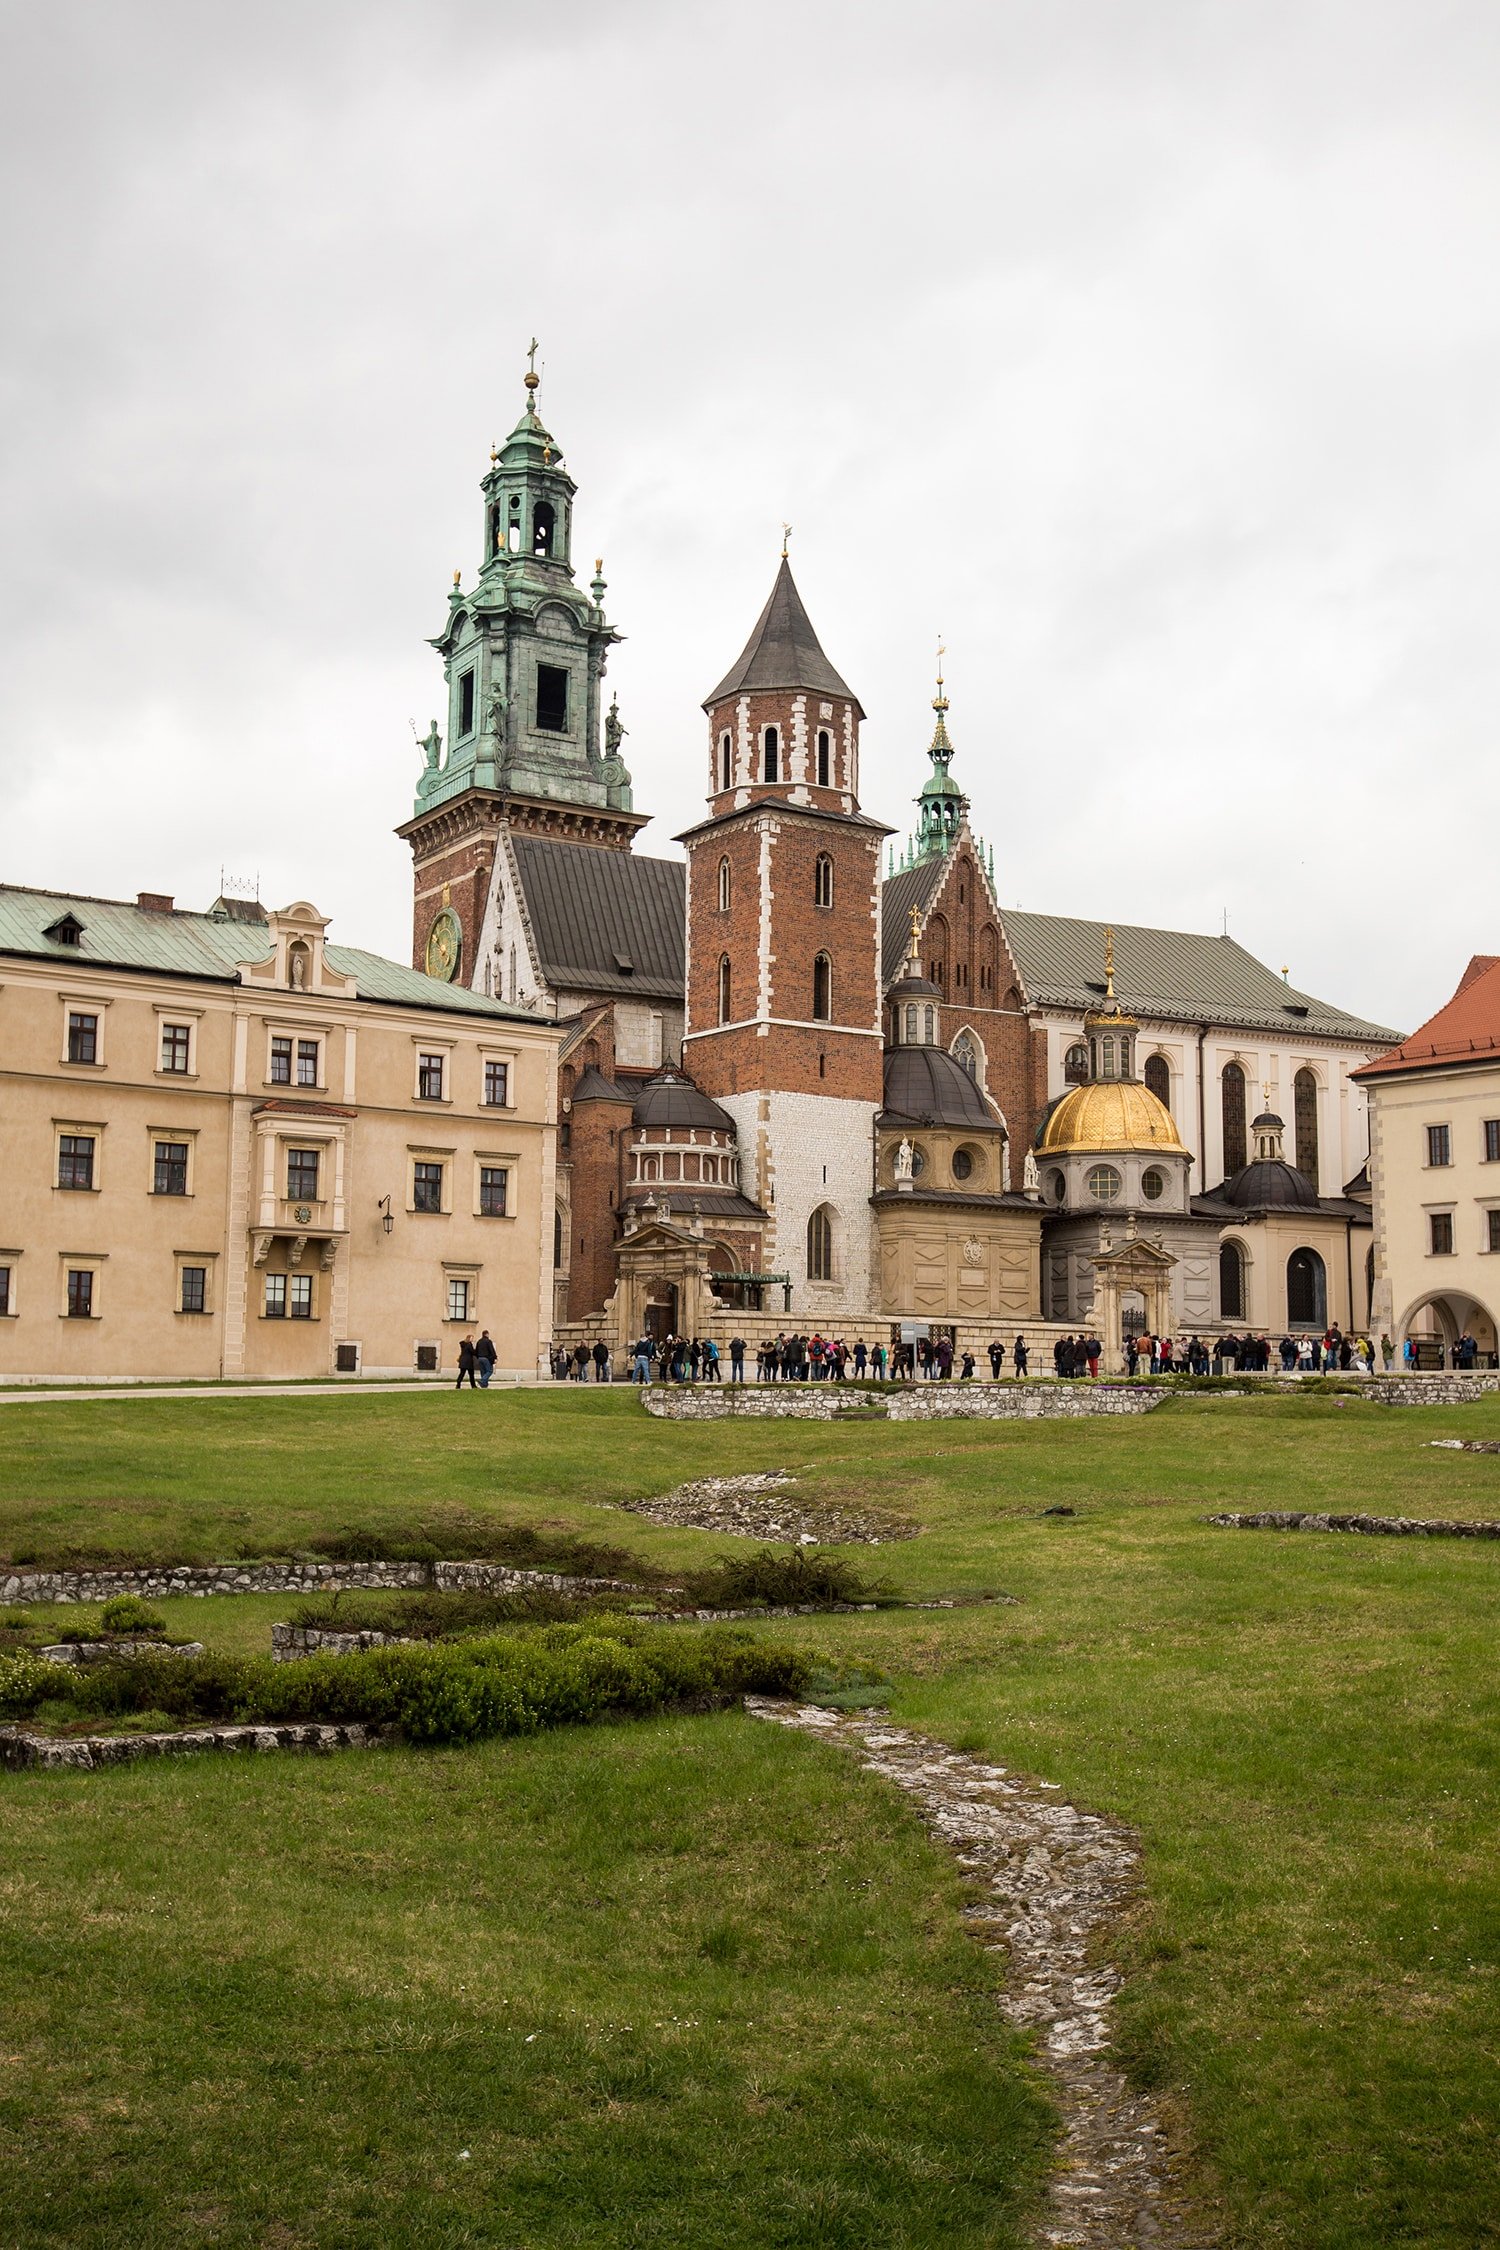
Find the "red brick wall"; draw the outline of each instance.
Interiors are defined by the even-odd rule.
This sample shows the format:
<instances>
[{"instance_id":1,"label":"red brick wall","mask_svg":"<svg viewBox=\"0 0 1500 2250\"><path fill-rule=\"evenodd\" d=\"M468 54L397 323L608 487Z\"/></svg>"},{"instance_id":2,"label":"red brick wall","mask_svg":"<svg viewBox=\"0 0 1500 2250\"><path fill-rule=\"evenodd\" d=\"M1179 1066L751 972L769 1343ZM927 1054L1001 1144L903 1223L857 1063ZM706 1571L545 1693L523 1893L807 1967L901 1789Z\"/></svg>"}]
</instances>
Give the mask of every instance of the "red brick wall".
<instances>
[{"instance_id":1,"label":"red brick wall","mask_svg":"<svg viewBox=\"0 0 1500 2250\"><path fill-rule=\"evenodd\" d=\"M996 920L990 892L973 851L963 844L953 855L923 925L923 966L944 991L939 1023L942 1043L949 1047L962 1029L969 1026L984 1046L986 1089L1002 1111L1011 1135L1013 1187L1021 1185L1021 1164L1046 1101L1045 1033L1034 1028L1022 1013L1018 974Z\"/></svg>"},{"instance_id":2,"label":"red brick wall","mask_svg":"<svg viewBox=\"0 0 1500 2250\"><path fill-rule=\"evenodd\" d=\"M740 779L741 698L733 697L714 707L709 716L710 746L708 796L713 813L731 810L735 789L747 786L757 797L786 798L793 788L807 788L810 802L825 809L843 810L846 793L857 801L859 721L855 707L848 699L822 697L810 691L772 691L748 697L748 732L752 743L749 781ZM779 734L778 782L768 785L761 776L764 729L775 725ZM735 778L727 794L721 788L721 741L726 730L733 740ZM820 729L830 735L829 786L817 786L817 737ZM805 757L795 756L799 708L805 739ZM824 703L829 704L831 716L822 716Z\"/></svg>"},{"instance_id":3,"label":"red brick wall","mask_svg":"<svg viewBox=\"0 0 1500 2250\"><path fill-rule=\"evenodd\" d=\"M615 1285L616 1212L622 1197L625 1153L629 1143L632 1115L632 1103L590 1099L575 1104L571 1112L568 1159L571 1170L571 1228L568 1317L576 1320L601 1307Z\"/></svg>"},{"instance_id":4,"label":"red brick wall","mask_svg":"<svg viewBox=\"0 0 1500 2250\"><path fill-rule=\"evenodd\" d=\"M472 977L487 902L496 847L494 830L475 831L422 853L413 838L414 868L413 966L425 969L427 936L433 920L444 904L443 891L448 886L448 903L458 917L463 933L463 953L456 980L467 985Z\"/></svg>"}]
</instances>

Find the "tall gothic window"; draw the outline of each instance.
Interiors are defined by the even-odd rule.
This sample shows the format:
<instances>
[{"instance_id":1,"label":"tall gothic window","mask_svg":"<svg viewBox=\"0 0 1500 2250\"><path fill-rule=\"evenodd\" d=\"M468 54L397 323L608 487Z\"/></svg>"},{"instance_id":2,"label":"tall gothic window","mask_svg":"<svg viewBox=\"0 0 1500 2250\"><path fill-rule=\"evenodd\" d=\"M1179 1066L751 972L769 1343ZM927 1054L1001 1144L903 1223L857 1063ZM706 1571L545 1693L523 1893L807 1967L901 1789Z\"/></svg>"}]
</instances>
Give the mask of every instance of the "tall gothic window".
<instances>
[{"instance_id":1,"label":"tall gothic window","mask_svg":"<svg viewBox=\"0 0 1500 2250\"><path fill-rule=\"evenodd\" d=\"M731 968L729 955L725 953L721 956L718 975L718 1019L721 1024L727 1024L731 1019L732 1009Z\"/></svg>"},{"instance_id":2,"label":"tall gothic window","mask_svg":"<svg viewBox=\"0 0 1500 2250\"><path fill-rule=\"evenodd\" d=\"M954 1042L952 1052L969 1076L977 1082L979 1077L979 1051L978 1044L972 1033L965 1029Z\"/></svg>"},{"instance_id":3,"label":"tall gothic window","mask_svg":"<svg viewBox=\"0 0 1500 2250\"><path fill-rule=\"evenodd\" d=\"M1232 1240L1221 1244L1219 1255L1219 1276L1220 1318L1241 1320L1245 1314L1244 1263L1242 1248Z\"/></svg>"},{"instance_id":4,"label":"tall gothic window","mask_svg":"<svg viewBox=\"0 0 1500 2250\"><path fill-rule=\"evenodd\" d=\"M833 903L833 886L834 874L832 857L825 853L820 853L815 860L814 903L820 907L830 908Z\"/></svg>"},{"instance_id":5,"label":"tall gothic window","mask_svg":"<svg viewBox=\"0 0 1500 2250\"><path fill-rule=\"evenodd\" d=\"M815 1020L831 1020L831 962L828 954L820 952L815 958L813 969L812 1015Z\"/></svg>"},{"instance_id":6,"label":"tall gothic window","mask_svg":"<svg viewBox=\"0 0 1500 2250\"><path fill-rule=\"evenodd\" d=\"M762 779L768 783L779 782L779 733L775 726L767 726L763 734L763 764Z\"/></svg>"},{"instance_id":7,"label":"tall gothic window","mask_svg":"<svg viewBox=\"0 0 1500 2250\"><path fill-rule=\"evenodd\" d=\"M731 732L725 731L721 738L720 745L720 787L726 791L732 786L733 774L733 749Z\"/></svg>"},{"instance_id":8,"label":"tall gothic window","mask_svg":"<svg viewBox=\"0 0 1500 2250\"><path fill-rule=\"evenodd\" d=\"M1080 1041L1068 1048L1064 1062L1064 1075L1066 1083L1073 1085L1085 1083L1089 1077L1089 1055L1087 1046Z\"/></svg>"},{"instance_id":9,"label":"tall gothic window","mask_svg":"<svg viewBox=\"0 0 1500 2250\"><path fill-rule=\"evenodd\" d=\"M1295 1168L1316 1188L1319 1178L1318 1089L1316 1077L1312 1070L1305 1068L1296 1073L1294 1083Z\"/></svg>"},{"instance_id":10,"label":"tall gothic window","mask_svg":"<svg viewBox=\"0 0 1500 2250\"><path fill-rule=\"evenodd\" d=\"M1171 1105L1171 1075L1170 1066L1165 1056L1156 1053L1148 1058L1144 1068L1144 1082L1148 1090L1170 1111Z\"/></svg>"},{"instance_id":11,"label":"tall gothic window","mask_svg":"<svg viewBox=\"0 0 1500 2250\"><path fill-rule=\"evenodd\" d=\"M810 1281L830 1281L834 1278L833 1257L833 1229L831 1215L827 1206L818 1206L810 1216L807 1228L807 1274Z\"/></svg>"},{"instance_id":12,"label":"tall gothic window","mask_svg":"<svg viewBox=\"0 0 1500 2250\"><path fill-rule=\"evenodd\" d=\"M831 768L831 741L829 733L826 729L819 729L816 739L816 763L817 785L825 788L830 786Z\"/></svg>"},{"instance_id":13,"label":"tall gothic window","mask_svg":"<svg viewBox=\"0 0 1500 2250\"><path fill-rule=\"evenodd\" d=\"M726 855L720 858L718 873L718 905L721 912L728 912L731 902L732 880L730 862Z\"/></svg>"},{"instance_id":14,"label":"tall gothic window","mask_svg":"<svg viewBox=\"0 0 1500 2250\"><path fill-rule=\"evenodd\" d=\"M1246 1077L1242 1067L1232 1062L1225 1065L1221 1074L1221 1105L1224 1173L1226 1180L1242 1170L1247 1162L1246 1115Z\"/></svg>"}]
</instances>

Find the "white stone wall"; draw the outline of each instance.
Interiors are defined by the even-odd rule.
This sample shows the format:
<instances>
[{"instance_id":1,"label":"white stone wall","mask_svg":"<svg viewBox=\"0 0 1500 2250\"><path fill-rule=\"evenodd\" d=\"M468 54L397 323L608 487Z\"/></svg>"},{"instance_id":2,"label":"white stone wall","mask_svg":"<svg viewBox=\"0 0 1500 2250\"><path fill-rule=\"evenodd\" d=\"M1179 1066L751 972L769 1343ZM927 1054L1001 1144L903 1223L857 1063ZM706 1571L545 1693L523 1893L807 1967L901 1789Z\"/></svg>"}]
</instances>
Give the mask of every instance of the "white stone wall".
<instances>
[{"instance_id":1,"label":"white stone wall","mask_svg":"<svg viewBox=\"0 0 1500 2250\"><path fill-rule=\"evenodd\" d=\"M766 1270L788 1271L792 1277L792 1321L802 1327L867 1317L877 1299L874 1269L874 1221L870 1210L876 1104L807 1093L756 1092L717 1096L737 1125L743 1191L761 1203L773 1219L765 1254ZM826 1202L835 1213L835 1278L830 1284L809 1282L806 1272L806 1229L813 1210Z\"/></svg>"}]
</instances>

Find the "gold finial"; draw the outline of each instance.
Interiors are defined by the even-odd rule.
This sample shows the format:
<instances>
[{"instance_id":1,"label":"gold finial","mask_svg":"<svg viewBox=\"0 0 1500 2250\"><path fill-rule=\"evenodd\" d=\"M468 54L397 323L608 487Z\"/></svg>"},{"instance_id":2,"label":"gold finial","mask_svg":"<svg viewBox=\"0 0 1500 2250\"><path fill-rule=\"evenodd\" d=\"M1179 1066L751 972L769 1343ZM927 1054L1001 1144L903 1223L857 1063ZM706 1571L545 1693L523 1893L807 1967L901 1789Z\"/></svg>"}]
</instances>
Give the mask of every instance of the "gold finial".
<instances>
[{"instance_id":1,"label":"gold finial","mask_svg":"<svg viewBox=\"0 0 1500 2250\"><path fill-rule=\"evenodd\" d=\"M493 440L489 454L489 458L492 465L497 464L500 458L498 450Z\"/></svg>"},{"instance_id":2,"label":"gold finial","mask_svg":"<svg viewBox=\"0 0 1500 2250\"><path fill-rule=\"evenodd\" d=\"M788 545L793 527L788 523L783 523L783 542L781 550L781 559L784 561L788 559Z\"/></svg>"},{"instance_id":3,"label":"gold finial","mask_svg":"<svg viewBox=\"0 0 1500 2250\"><path fill-rule=\"evenodd\" d=\"M933 703L933 709L942 715L950 707L944 691L944 674L943 667L946 649L939 636L937 647L937 694Z\"/></svg>"},{"instance_id":4,"label":"gold finial","mask_svg":"<svg viewBox=\"0 0 1500 2250\"><path fill-rule=\"evenodd\" d=\"M1105 933L1106 996L1111 999L1115 998L1114 987L1114 933L1112 927L1107 927Z\"/></svg>"},{"instance_id":5,"label":"gold finial","mask_svg":"<svg viewBox=\"0 0 1500 2250\"><path fill-rule=\"evenodd\" d=\"M1262 1091L1263 1095L1263 1108L1266 1112L1270 1112L1271 1102L1271 1090L1269 1081L1263 1081Z\"/></svg>"},{"instance_id":6,"label":"gold finial","mask_svg":"<svg viewBox=\"0 0 1500 2250\"><path fill-rule=\"evenodd\" d=\"M452 582L455 590L459 589L461 585L462 574L461 569L456 568L453 573Z\"/></svg>"},{"instance_id":7,"label":"gold finial","mask_svg":"<svg viewBox=\"0 0 1500 2250\"><path fill-rule=\"evenodd\" d=\"M912 958L919 958L920 936L920 915L918 909L914 904L910 911L911 941Z\"/></svg>"},{"instance_id":8,"label":"gold finial","mask_svg":"<svg viewBox=\"0 0 1500 2250\"><path fill-rule=\"evenodd\" d=\"M595 573L596 577L602 577L603 565L602 557L595 558Z\"/></svg>"}]
</instances>

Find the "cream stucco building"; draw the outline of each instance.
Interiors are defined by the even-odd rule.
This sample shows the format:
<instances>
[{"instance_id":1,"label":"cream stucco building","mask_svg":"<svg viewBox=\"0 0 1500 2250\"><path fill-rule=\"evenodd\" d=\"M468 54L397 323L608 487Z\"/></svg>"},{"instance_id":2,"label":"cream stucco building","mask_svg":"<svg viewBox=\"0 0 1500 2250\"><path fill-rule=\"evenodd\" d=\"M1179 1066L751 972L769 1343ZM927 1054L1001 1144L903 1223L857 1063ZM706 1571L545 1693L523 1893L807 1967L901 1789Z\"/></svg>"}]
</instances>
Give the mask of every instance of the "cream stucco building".
<instances>
[{"instance_id":1,"label":"cream stucco building","mask_svg":"<svg viewBox=\"0 0 1500 2250\"><path fill-rule=\"evenodd\" d=\"M1480 1364L1496 1365L1500 1278L1500 957L1475 956L1452 999L1410 1037L1355 1074L1369 1100L1375 1237L1374 1324L1401 1345L1411 1336L1424 1366L1454 1361L1465 1338L1472 1338Z\"/></svg>"},{"instance_id":2,"label":"cream stucco building","mask_svg":"<svg viewBox=\"0 0 1500 2250\"><path fill-rule=\"evenodd\" d=\"M304 902L276 914L234 899L195 914L149 893L130 904L0 886L0 1379L278 1377L451 1370L462 1334L490 1330L503 1374L535 1375L550 1333L557 1030L485 996L326 939L326 919Z\"/></svg>"}]
</instances>

